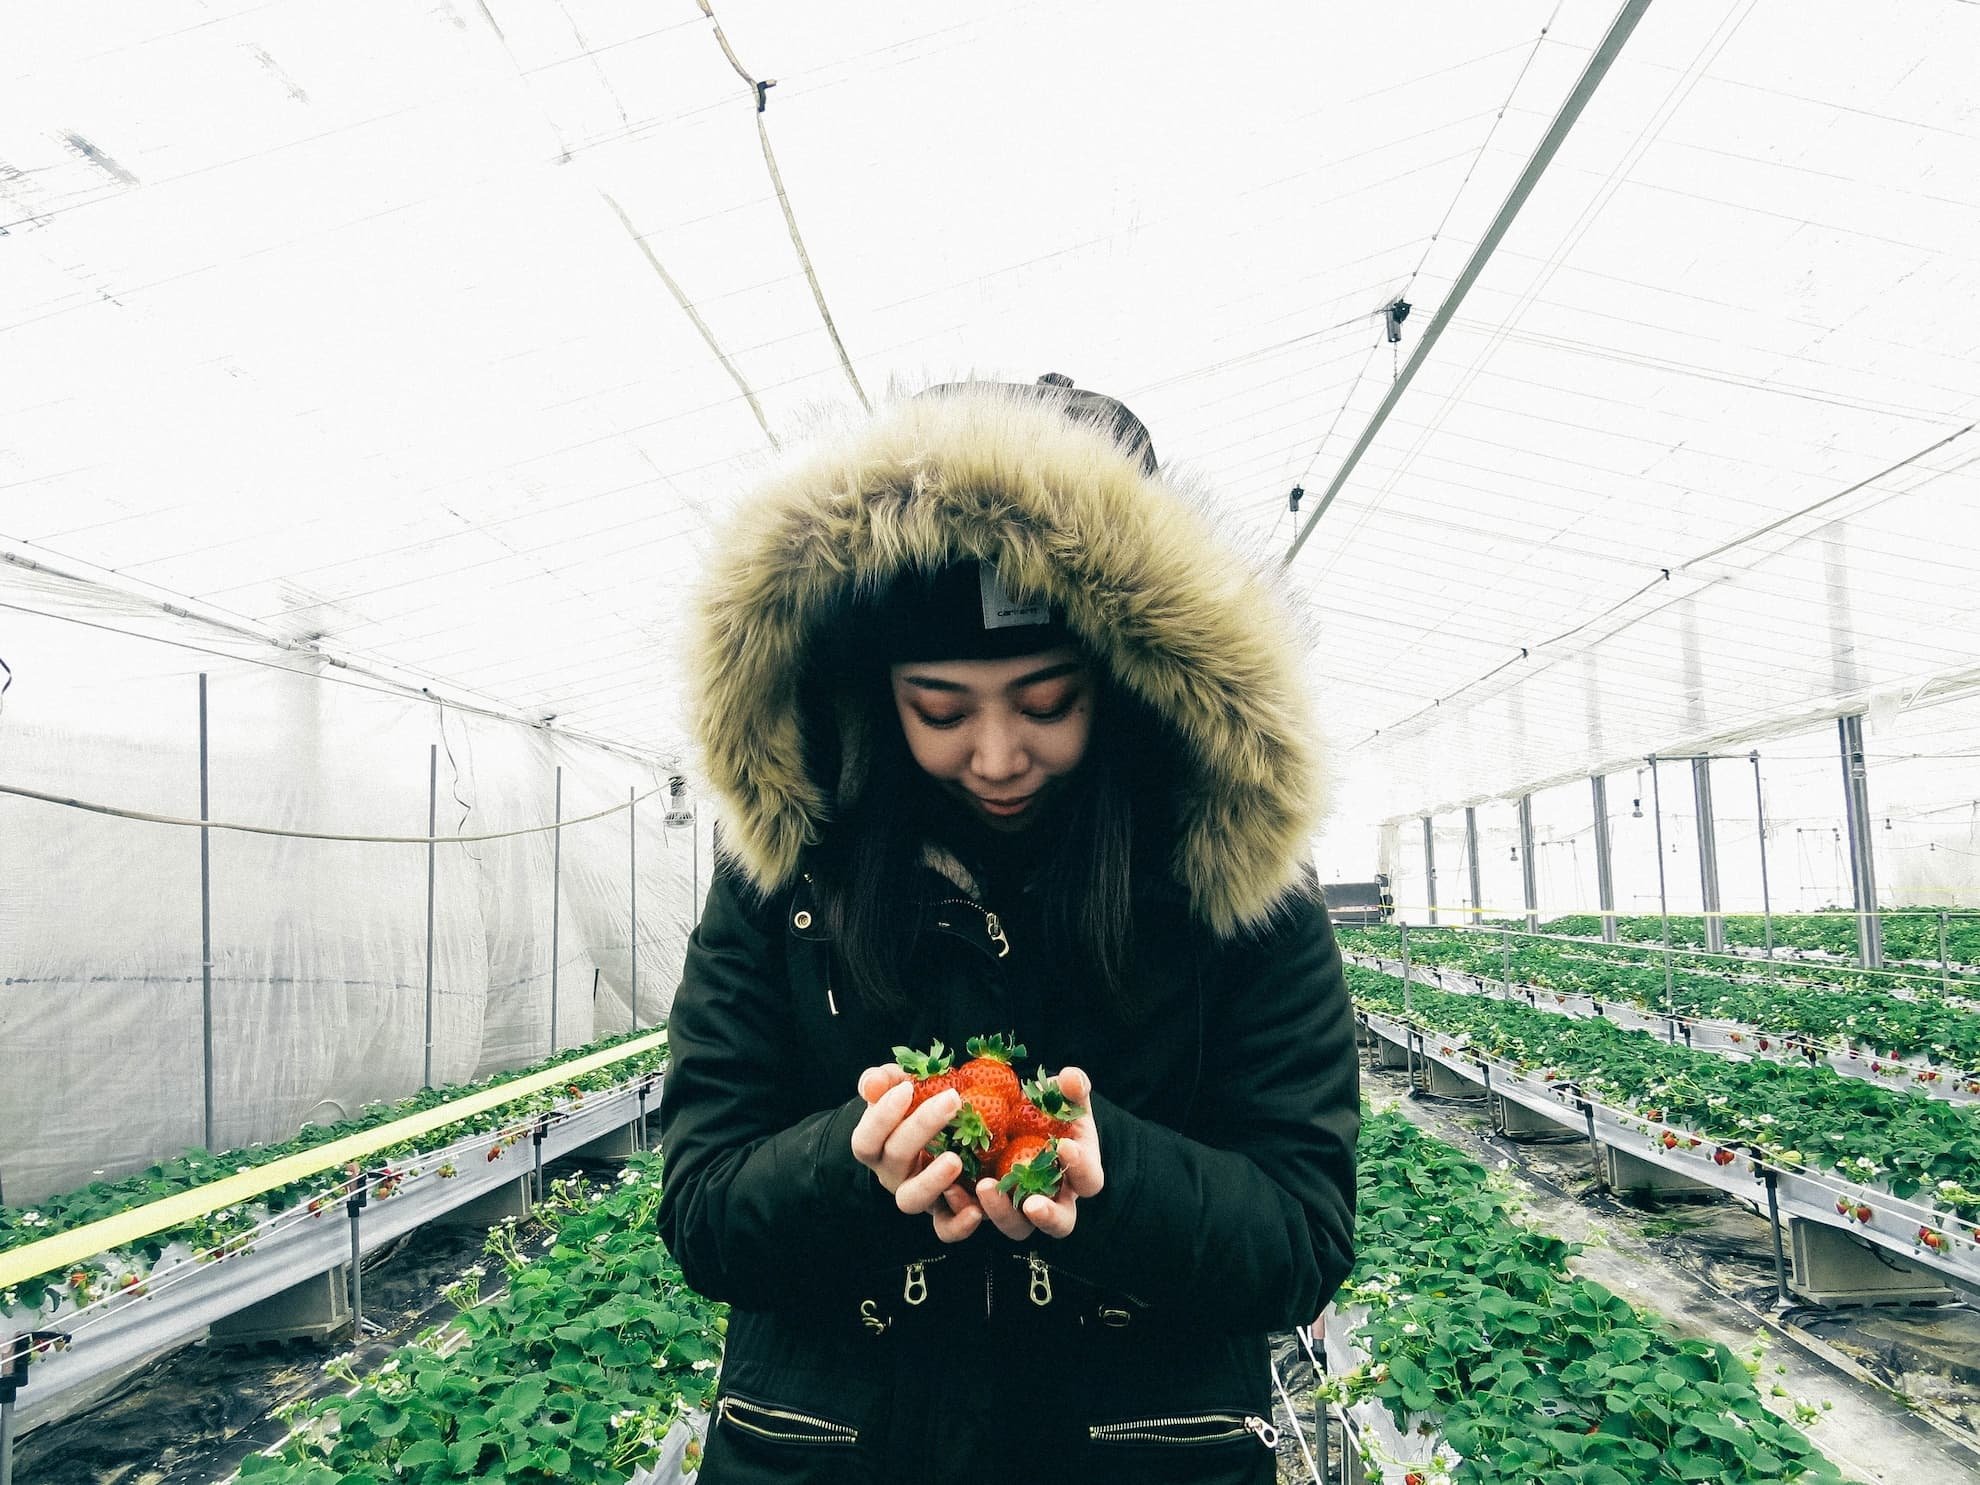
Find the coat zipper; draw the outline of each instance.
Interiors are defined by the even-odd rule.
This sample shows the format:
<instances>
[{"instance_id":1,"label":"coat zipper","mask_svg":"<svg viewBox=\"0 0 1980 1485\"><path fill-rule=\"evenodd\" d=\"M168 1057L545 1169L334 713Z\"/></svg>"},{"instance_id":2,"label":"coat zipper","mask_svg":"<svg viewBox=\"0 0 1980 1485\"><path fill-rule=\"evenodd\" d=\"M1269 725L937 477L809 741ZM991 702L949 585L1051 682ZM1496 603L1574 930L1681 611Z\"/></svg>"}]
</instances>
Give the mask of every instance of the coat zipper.
<instances>
[{"instance_id":1,"label":"coat zipper","mask_svg":"<svg viewBox=\"0 0 1980 1485\"><path fill-rule=\"evenodd\" d=\"M718 1409L722 1421L762 1437L782 1442L826 1445L851 1446L857 1443L858 1431L847 1425L805 1412L766 1405L731 1394L719 1400ZM781 1428L777 1424L796 1425Z\"/></svg>"},{"instance_id":2,"label":"coat zipper","mask_svg":"<svg viewBox=\"0 0 1980 1485\"><path fill-rule=\"evenodd\" d=\"M905 1281L903 1291L904 1302L911 1306L917 1306L925 1302L928 1296L928 1288L925 1272L927 1265L944 1261L948 1255L941 1255L930 1259L913 1261L905 1265Z\"/></svg>"},{"instance_id":3,"label":"coat zipper","mask_svg":"<svg viewBox=\"0 0 1980 1485\"><path fill-rule=\"evenodd\" d=\"M1088 1433L1093 1441L1105 1443L1157 1444L1186 1446L1227 1442L1251 1435L1268 1449L1277 1447L1279 1432L1271 1423L1255 1415L1217 1412L1132 1420L1091 1426Z\"/></svg>"},{"instance_id":4,"label":"coat zipper","mask_svg":"<svg viewBox=\"0 0 1980 1485\"><path fill-rule=\"evenodd\" d=\"M998 914L969 898L953 898L938 901L931 906L966 906L981 914L985 920L986 934L989 940L999 948L996 957L1001 958L1010 955L1011 947Z\"/></svg>"}]
</instances>

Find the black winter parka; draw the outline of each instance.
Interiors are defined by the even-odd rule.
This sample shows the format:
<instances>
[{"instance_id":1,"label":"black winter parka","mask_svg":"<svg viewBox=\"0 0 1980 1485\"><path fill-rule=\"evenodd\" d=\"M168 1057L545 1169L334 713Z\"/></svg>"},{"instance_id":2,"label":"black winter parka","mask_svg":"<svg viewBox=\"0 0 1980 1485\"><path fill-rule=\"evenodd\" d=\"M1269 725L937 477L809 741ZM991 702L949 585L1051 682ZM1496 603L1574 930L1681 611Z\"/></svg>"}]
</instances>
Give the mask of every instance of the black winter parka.
<instances>
[{"instance_id":1,"label":"black winter parka","mask_svg":"<svg viewBox=\"0 0 1980 1485\"><path fill-rule=\"evenodd\" d=\"M1303 859L1318 792L1296 672L1275 601L1217 548L1175 495L1099 434L1021 397L911 403L766 494L727 549L700 617L700 740L723 804L727 844L669 1017L670 1065L663 1085L664 1237L694 1288L733 1307L702 1483L1013 1480L1044 1471L1081 1482L1268 1482L1274 1477L1268 1335L1313 1321L1350 1269L1358 1090L1350 1008L1331 927ZM901 911L918 917L908 1011L875 1012L843 983L807 871L809 850L847 790L899 782L814 778L796 698L804 657L841 584L873 584L906 561L930 567L966 556L996 560L1008 581L1061 607L1088 650L1188 745L1177 827L1133 889L1133 1021L1041 953L1044 912L1034 893L1003 883L996 901L947 855L935 852ZM986 1224L964 1244L942 1245L927 1215L905 1216L851 1151L859 1072L911 1047L1017 1030L1033 1066L1079 1066L1091 1076L1106 1188L1081 1202L1073 1234L1014 1243ZM981 511L986 482L1002 495L989 519Z\"/></svg>"}]
</instances>

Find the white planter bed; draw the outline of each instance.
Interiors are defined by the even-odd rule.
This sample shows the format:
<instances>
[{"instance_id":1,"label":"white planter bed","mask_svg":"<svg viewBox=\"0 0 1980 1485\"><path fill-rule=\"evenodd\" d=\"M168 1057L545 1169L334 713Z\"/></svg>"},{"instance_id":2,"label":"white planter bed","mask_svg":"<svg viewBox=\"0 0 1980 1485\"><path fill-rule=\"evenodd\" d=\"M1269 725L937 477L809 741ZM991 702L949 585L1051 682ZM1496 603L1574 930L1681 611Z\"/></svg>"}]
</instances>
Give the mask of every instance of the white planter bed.
<instances>
[{"instance_id":1,"label":"white planter bed","mask_svg":"<svg viewBox=\"0 0 1980 1485\"><path fill-rule=\"evenodd\" d=\"M73 1337L67 1348L43 1352L30 1366L16 1406L15 1427L21 1433L59 1414L67 1393L197 1339L215 1322L350 1262L350 1225L341 1196L309 1215L301 1206L274 1217L252 1237L246 1252L202 1263L182 1244L173 1244L150 1269L133 1263L143 1294L114 1294L80 1309L66 1296L57 1306L34 1312L0 1310L0 1333L34 1330L67 1332ZM499 1136L484 1131L425 1153L397 1168L420 1170L387 1199L369 1199L360 1219L360 1251L368 1253L534 1170L535 1150L527 1135L491 1161L486 1155ZM589 1094L552 1115L542 1146L545 1164L596 1141L639 1117L638 1085ZM459 1174L441 1179L436 1169L451 1160ZM657 1081L646 1107L657 1107Z\"/></svg>"}]
</instances>

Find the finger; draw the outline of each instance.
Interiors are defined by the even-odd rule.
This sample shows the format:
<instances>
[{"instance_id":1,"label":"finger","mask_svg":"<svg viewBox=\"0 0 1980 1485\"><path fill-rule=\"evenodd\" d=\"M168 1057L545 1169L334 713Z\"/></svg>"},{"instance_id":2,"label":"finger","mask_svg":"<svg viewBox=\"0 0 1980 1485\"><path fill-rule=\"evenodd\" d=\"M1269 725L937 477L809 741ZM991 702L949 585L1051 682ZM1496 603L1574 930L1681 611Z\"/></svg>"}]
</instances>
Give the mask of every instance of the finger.
<instances>
[{"instance_id":1,"label":"finger","mask_svg":"<svg viewBox=\"0 0 1980 1485\"><path fill-rule=\"evenodd\" d=\"M1060 1070L1056 1079L1061 1090L1072 1103L1088 1108L1092 1090L1090 1080L1081 1068L1067 1067Z\"/></svg>"},{"instance_id":2,"label":"finger","mask_svg":"<svg viewBox=\"0 0 1980 1485\"><path fill-rule=\"evenodd\" d=\"M882 1161L889 1136L894 1133L907 1109L911 1098L910 1084L901 1084L886 1093L863 1113L851 1136L852 1149L856 1159L877 1170Z\"/></svg>"},{"instance_id":3,"label":"finger","mask_svg":"<svg viewBox=\"0 0 1980 1485\"><path fill-rule=\"evenodd\" d=\"M952 1212L959 1214L972 1209L980 1212L981 1208L971 1188L958 1181L944 1189L943 1195Z\"/></svg>"},{"instance_id":4,"label":"finger","mask_svg":"<svg viewBox=\"0 0 1980 1485\"><path fill-rule=\"evenodd\" d=\"M928 1211L941 1203L943 1190L954 1183L962 1171L961 1158L952 1152L946 1152L931 1161L925 1169L901 1182L895 1192L896 1202L901 1212L913 1214Z\"/></svg>"},{"instance_id":5,"label":"finger","mask_svg":"<svg viewBox=\"0 0 1980 1485\"><path fill-rule=\"evenodd\" d=\"M1104 1174L1097 1142L1067 1136L1058 1142L1057 1151L1064 1178L1064 1187L1080 1198L1096 1196L1104 1187Z\"/></svg>"},{"instance_id":6,"label":"finger","mask_svg":"<svg viewBox=\"0 0 1980 1485\"><path fill-rule=\"evenodd\" d=\"M867 1068L859 1075L858 1090L865 1103L872 1104L895 1086L912 1080L910 1074L896 1064L885 1064Z\"/></svg>"},{"instance_id":7,"label":"finger","mask_svg":"<svg viewBox=\"0 0 1980 1485\"><path fill-rule=\"evenodd\" d=\"M947 1090L926 1101L898 1124L886 1138L883 1158L896 1168L905 1169L914 1154L922 1150L957 1112L962 1100L956 1090Z\"/></svg>"},{"instance_id":8,"label":"finger","mask_svg":"<svg viewBox=\"0 0 1980 1485\"><path fill-rule=\"evenodd\" d=\"M1076 1199L1063 1191L1057 1199L1034 1194L1025 1201L1022 1214L1038 1232L1053 1238L1068 1237L1076 1222L1077 1210Z\"/></svg>"},{"instance_id":9,"label":"finger","mask_svg":"<svg viewBox=\"0 0 1980 1485\"><path fill-rule=\"evenodd\" d=\"M986 1217L1004 1236L1020 1242L1031 1235L1034 1227L1014 1207L1007 1195L999 1190L994 1180L985 1177L977 1183L976 1196Z\"/></svg>"},{"instance_id":10,"label":"finger","mask_svg":"<svg viewBox=\"0 0 1980 1485\"><path fill-rule=\"evenodd\" d=\"M938 1209L933 1213L934 1227L938 1240L946 1244L964 1241L978 1229L984 1220L984 1210L972 1201L961 1212L944 1212Z\"/></svg>"}]
</instances>

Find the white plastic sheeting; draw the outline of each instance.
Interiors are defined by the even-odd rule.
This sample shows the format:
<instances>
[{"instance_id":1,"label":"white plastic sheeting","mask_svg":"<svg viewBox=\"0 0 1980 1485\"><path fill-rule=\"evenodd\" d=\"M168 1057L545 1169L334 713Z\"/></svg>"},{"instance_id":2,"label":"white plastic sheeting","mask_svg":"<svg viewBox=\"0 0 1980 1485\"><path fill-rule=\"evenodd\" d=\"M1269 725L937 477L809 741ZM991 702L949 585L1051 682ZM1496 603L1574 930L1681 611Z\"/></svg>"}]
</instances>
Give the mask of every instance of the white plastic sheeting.
<instances>
[{"instance_id":1,"label":"white plastic sheeting","mask_svg":"<svg viewBox=\"0 0 1980 1485\"><path fill-rule=\"evenodd\" d=\"M0 550L1 781L185 810L191 674L215 671L216 799L290 820L417 822L435 697L477 738L466 797L499 822L541 818L553 759L602 796L632 773L650 781L681 745L680 616L710 523L771 449L855 398L789 234L789 204L862 387L1057 370L1131 401L1165 460L1206 474L1259 542L1291 543L1290 488L1325 489L1438 310L1616 14L1606 0L1324 7L1288 4L718 5L734 65L694 0L436 0L431 5L103 1L12 8L0 22ZM1314 674L1342 775L1332 877L1365 871L1376 823L1582 777L1653 752L1744 751L1864 708L1887 719L1973 685L1980 662L1980 272L1980 7L1943 0L1887 14L1841 0L1652 6L1294 566L1319 622ZM0 801L6 882L65 881L29 918L9 891L5 973L31 920L36 972L184 983L185 839ZM227 841L229 943L292 946L266 973L321 986L402 974L417 868ZM544 961L520 863L542 841L490 850L473 947L447 951L500 983ZM322 1087L404 1085L372 1068L365 1018L312 996L269 1059L339 1063ZM183 1003L153 1022L126 998L35 1009L33 1046L130 1047L158 1024L183 1043ZM529 1016L492 995L473 1067L524 1055ZM1957 770L1918 764L1895 802L1921 817L1972 792ZM104 1065L79 1050L59 1071L92 1082ZM773 140L787 203L774 190L760 138ZM1412 304L1392 347L1384 308Z\"/></svg>"},{"instance_id":2,"label":"white plastic sheeting","mask_svg":"<svg viewBox=\"0 0 1980 1485\"><path fill-rule=\"evenodd\" d=\"M556 941L556 1046L565 1049L631 1026L636 907L641 1026L662 1020L678 979L695 882L707 885L709 840L665 823L668 779L645 761L535 729L348 682L321 665L298 671L257 663L260 646L242 641L234 658L180 649L175 641L212 642L202 626L105 603L101 592L42 583L37 601L71 619L144 626L148 642L74 623L15 615L6 626L19 677L0 720L0 776L10 785L182 820L200 817L199 673L207 673L209 818L296 831L357 836L425 837L436 744L440 836L533 831L510 839L437 845L434 856L432 1079L454 1083L540 1059L551 1052L552 944ZM0 1056L0 1182L13 1202L82 1183L99 1169L115 1176L205 1140L200 830L0 797ZM287 1138L307 1119L330 1123L372 1099L402 1097L421 1087L426 1066L427 848L421 845L315 840L215 829L210 834L214 1149ZM617 808L617 813L553 831L559 766L564 820Z\"/></svg>"}]
</instances>

